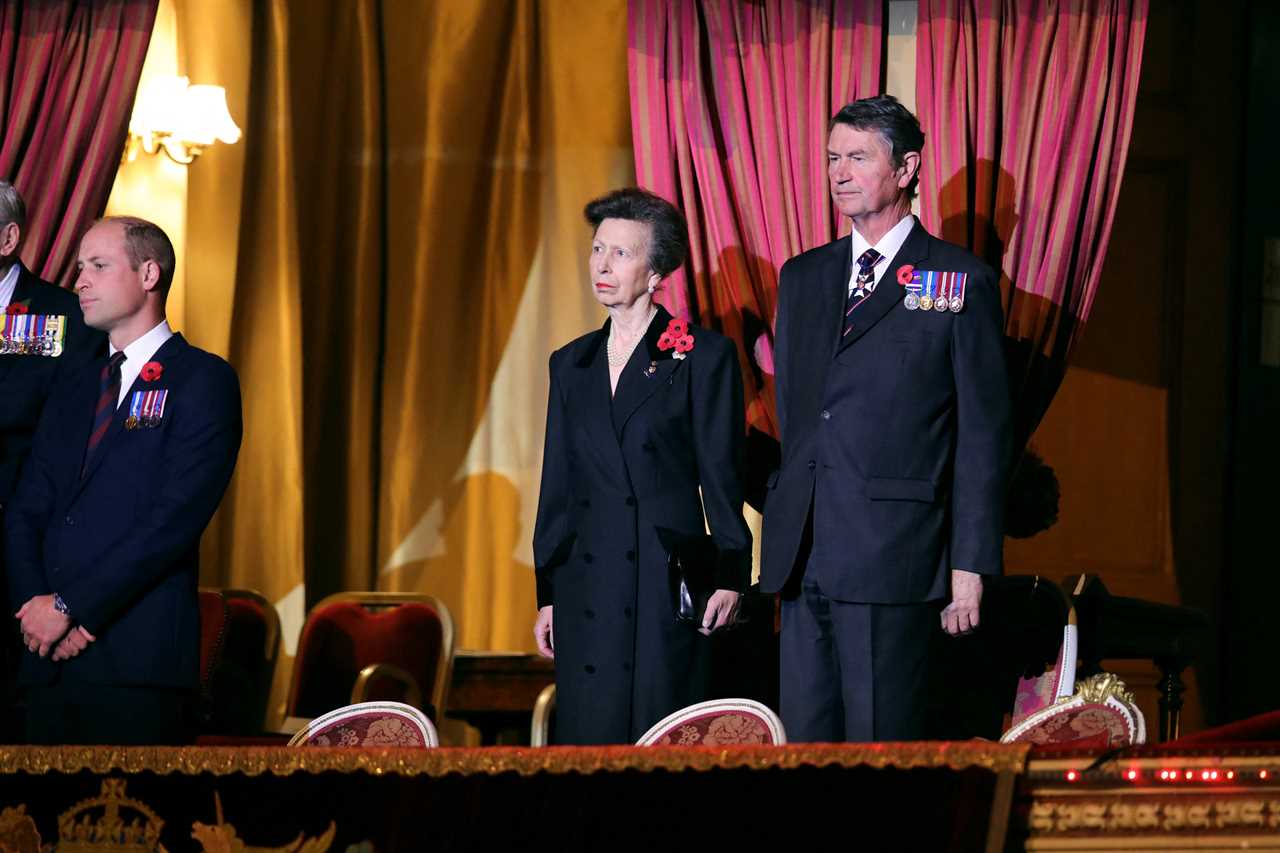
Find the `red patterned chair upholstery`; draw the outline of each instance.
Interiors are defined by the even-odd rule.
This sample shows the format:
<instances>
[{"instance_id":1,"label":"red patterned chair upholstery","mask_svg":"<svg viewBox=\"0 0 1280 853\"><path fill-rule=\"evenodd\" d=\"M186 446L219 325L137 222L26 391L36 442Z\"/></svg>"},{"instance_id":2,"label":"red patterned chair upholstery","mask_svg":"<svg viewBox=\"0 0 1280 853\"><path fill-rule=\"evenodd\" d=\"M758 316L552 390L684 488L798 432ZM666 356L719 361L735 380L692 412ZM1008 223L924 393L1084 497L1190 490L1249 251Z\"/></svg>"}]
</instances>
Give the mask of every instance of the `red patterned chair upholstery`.
<instances>
[{"instance_id":1,"label":"red patterned chair upholstery","mask_svg":"<svg viewBox=\"0 0 1280 853\"><path fill-rule=\"evenodd\" d=\"M317 604L308 616L299 639L287 715L309 719L363 698L412 698L415 691L425 700L420 707L431 716L437 716L444 708L453 655L454 632L451 616L442 602L432 596L412 593L354 592L329 596ZM360 673L373 666L363 679Z\"/></svg>"},{"instance_id":2,"label":"red patterned chair upholstery","mask_svg":"<svg viewBox=\"0 0 1280 853\"><path fill-rule=\"evenodd\" d=\"M289 746L324 747L386 747L419 748L438 747L439 741L435 727L421 710L399 702L366 702L351 705L331 711L311 721L289 741Z\"/></svg>"},{"instance_id":3,"label":"red patterned chair upholstery","mask_svg":"<svg viewBox=\"0 0 1280 853\"><path fill-rule=\"evenodd\" d=\"M1022 678L1018 686L1010 728L1000 737L1003 743L1029 742L1038 746L1105 749L1146 743L1145 719L1124 684L1113 674L1100 673L1080 682L1076 682L1076 668L1079 651L1079 639L1076 612L1073 606L1069 611L1057 662L1036 678Z\"/></svg>"},{"instance_id":4,"label":"red patterned chair upholstery","mask_svg":"<svg viewBox=\"0 0 1280 853\"><path fill-rule=\"evenodd\" d=\"M691 705L670 715L656 724L638 740L637 746L677 745L682 746L769 745L782 745L786 743L785 731L777 714L761 703L748 699L714 699Z\"/></svg>"}]
</instances>

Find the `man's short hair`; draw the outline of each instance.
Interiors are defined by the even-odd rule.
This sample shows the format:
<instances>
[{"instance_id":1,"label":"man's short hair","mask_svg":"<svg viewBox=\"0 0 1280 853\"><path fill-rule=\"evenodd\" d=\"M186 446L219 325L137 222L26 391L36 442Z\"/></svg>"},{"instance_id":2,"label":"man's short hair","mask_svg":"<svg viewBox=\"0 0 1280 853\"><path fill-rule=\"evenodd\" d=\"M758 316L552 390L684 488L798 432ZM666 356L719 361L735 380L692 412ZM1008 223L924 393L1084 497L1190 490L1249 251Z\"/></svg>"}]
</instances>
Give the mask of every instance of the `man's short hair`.
<instances>
[{"instance_id":1,"label":"man's short hair","mask_svg":"<svg viewBox=\"0 0 1280 853\"><path fill-rule=\"evenodd\" d=\"M18 190L9 181L0 181L0 228L12 223L17 224L20 230L25 229L26 221L26 208L24 200Z\"/></svg>"},{"instance_id":2,"label":"man's short hair","mask_svg":"<svg viewBox=\"0 0 1280 853\"><path fill-rule=\"evenodd\" d=\"M111 216L103 218L100 222L115 223L121 225L124 232L126 253L132 269L136 270L147 260L155 261L161 271L157 290L162 294L167 294L174 277L176 262L175 254L171 241L160 227L149 221L137 217L127 216Z\"/></svg>"},{"instance_id":3,"label":"man's short hair","mask_svg":"<svg viewBox=\"0 0 1280 853\"><path fill-rule=\"evenodd\" d=\"M917 118L890 94L861 99L845 105L833 116L829 124L828 133L840 123L865 132L876 131L889 146L891 162L895 169L904 166L906 153L922 151L925 137ZM917 190L919 175L919 169L907 188L908 197L913 198Z\"/></svg>"},{"instance_id":4,"label":"man's short hair","mask_svg":"<svg viewBox=\"0 0 1280 853\"><path fill-rule=\"evenodd\" d=\"M651 237L648 248L648 264L653 271L664 278L682 265L688 252L687 224L683 214L669 202L656 194L639 188L631 187L617 190L590 201L584 208L584 217L596 230L604 220L612 218L646 223L651 226Z\"/></svg>"}]
</instances>

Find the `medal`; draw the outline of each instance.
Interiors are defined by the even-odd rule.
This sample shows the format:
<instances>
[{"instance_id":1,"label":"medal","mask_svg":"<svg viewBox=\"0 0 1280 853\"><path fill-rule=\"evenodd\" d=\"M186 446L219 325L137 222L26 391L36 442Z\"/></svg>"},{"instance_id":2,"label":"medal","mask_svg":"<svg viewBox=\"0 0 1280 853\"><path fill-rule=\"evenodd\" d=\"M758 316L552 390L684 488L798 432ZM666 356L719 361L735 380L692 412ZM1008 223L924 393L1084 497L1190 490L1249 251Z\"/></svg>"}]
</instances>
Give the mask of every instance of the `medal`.
<instances>
[{"instance_id":1,"label":"medal","mask_svg":"<svg viewBox=\"0 0 1280 853\"><path fill-rule=\"evenodd\" d=\"M921 310L928 311L933 308L936 283L936 272L930 271L924 271L923 276L924 293L920 296L919 307Z\"/></svg>"},{"instance_id":2,"label":"medal","mask_svg":"<svg viewBox=\"0 0 1280 853\"><path fill-rule=\"evenodd\" d=\"M128 430L134 430L138 428L138 417L131 415L125 419L125 428Z\"/></svg>"},{"instance_id":3,"label":"medal","mask_svg":"<svg viewBox=\"0 0 1280 853\"><path fill-rule=\"evenodd\" d=\"M964 303L964 293L967 280L967 274L961 273L956 274L956 282L953 296L950 302L950 310L954 313L958 313L963 309Z\"/></svg>"},{"instance_id":4,"label":"medal","mask_svg":"<svg viewBox=\"0 0 1280 853\"><path fill-rule=\"evenodd\" d=\"M909 291L904 299L904 307L908 310L917 310L920 306L920 297L915 293Z\"/></svg>"},{"instance_id":5,"label":"medal","mask_svg":"<svg viewBox=\"0 0 1280 853\"><path fill-rule=\"evenodd\" d=\"M939 312L946 312L948 309L948 298L947 294L950 286L951 274L947 273L939 273L939 277L938 294L935 300L934 309Z\"/></svg>"}]
</instances>

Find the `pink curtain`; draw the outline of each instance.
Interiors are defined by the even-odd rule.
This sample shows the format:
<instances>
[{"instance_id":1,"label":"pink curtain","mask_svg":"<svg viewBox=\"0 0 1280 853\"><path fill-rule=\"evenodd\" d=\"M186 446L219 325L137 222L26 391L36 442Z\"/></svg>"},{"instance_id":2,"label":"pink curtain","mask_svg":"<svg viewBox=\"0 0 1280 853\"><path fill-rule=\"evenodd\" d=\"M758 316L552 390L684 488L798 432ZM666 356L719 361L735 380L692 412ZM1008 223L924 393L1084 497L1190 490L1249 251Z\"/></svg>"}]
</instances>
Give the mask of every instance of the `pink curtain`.
<instances>
[{"instance_id":1,"label":"pink curtain","mask_svg":"<svg viewBox=\"0 0 1280 853\"><path fill-rule=\"evenodd\" d=\"M838 224L826 187L825 146L827 120L845 103L881 91L882 3L877 0L756 0L747 3L736 0L631 0L629 7L629 63L633 135L638 183L674 202L689 219L691 262L671 277L659 299L675 314L700 321L739 342L747 393L749 426L759 433L777 436L773 406L771 342L778 269L791 256L836 238Z\"/></svg>"},{"instance_id":2,"label":"pink curtain","mask_svg":"<svg viewBox=\"0 0 1280 853\"><path fill-rule=\"evenodd\" d=\"M0 4L0 125L4 131L0 152L0 175L15 184L28 204L28 221L21 253L27 266L46 280L67 284L71 278L79 239L91 221L103 212L122 154L129 119L159 0L9 0Z\"/></svg>"},{"instance_id":3,"label":"pink curtain","mask_svg":"<svg viewBox=\"0 0 1280 853\"><path fill-rule=\"evenodd\" d=\"M1117 202L1133 120L1147 14L1148 0L920 0L917 36L917 106L926 137L921 194L922 219L930 232L972 249L1001 273L1018 446L1023 446L1040 421L1061 382L1072 349L1085 324L1099 282Z\"/></svg>"}]
</instances>

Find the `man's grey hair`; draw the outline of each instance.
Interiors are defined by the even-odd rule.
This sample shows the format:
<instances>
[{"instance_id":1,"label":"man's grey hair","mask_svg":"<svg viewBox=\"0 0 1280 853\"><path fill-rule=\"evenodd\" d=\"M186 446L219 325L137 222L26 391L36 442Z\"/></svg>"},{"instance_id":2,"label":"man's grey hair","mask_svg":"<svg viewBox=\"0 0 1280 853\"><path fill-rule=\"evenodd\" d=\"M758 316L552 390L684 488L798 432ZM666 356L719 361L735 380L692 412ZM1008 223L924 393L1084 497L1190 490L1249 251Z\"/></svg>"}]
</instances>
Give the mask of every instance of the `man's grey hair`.
<instances>
[{"instance_id":1,"label":"man's grey hair","mask_svg":"<svg viewBox=\"0 0 1280 853\"><path fill-rule=\"evenodd\" d=\"M9 181L0 181L0 228L16 222L20 229L24 229L26 222L26 208L24 200L16 188Z\"/></svg>"}]
</instances>

